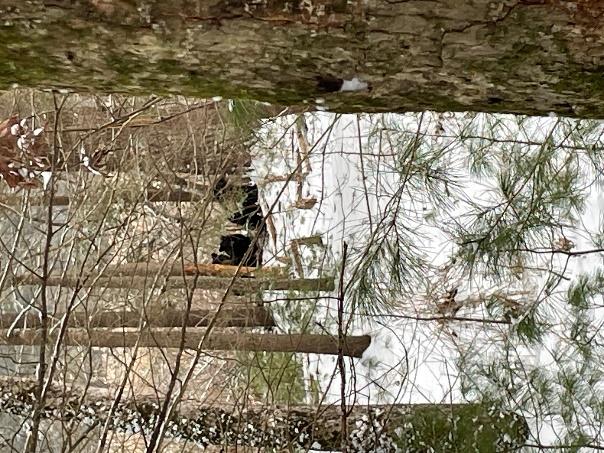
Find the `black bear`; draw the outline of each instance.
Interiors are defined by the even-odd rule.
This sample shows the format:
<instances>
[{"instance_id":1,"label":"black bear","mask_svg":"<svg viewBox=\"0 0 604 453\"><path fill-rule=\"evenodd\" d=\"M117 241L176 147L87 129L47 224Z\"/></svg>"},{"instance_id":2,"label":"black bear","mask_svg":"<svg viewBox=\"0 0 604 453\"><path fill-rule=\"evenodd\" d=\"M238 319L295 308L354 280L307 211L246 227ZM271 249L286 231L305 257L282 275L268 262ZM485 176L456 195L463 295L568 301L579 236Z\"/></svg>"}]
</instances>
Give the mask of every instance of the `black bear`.
<instances>
[{"instance_id":1,"label":"black bear","mask_svg":"<svg viewBox=\"0 0 604 453\"><path fill-rule=\"evenodd\" d=\"M228 181L226 178L222 177L217 180L216 181L214 185L213 190L214 199L218 201L223 201L224 196L225 196L228 191Z\"/></svg>"},{"instance_id":2,"label":"black bear","mask_svg":"<svg viewBox=\"0 0 604 453\"><path fill-rule=\"evenodd\" d=\"M213 190L214 198L219 201L223 201L228 194L230 190L232 190L243 195L241 202L241 208L232 214L229 218L231 222L255 231L263 220L263 214L258 202L258 187L254 184L247 184L232 188L230 188L225 178L221 178L216 181Z\"/></svg>"},{"instance_id":3,"label":"black bear","mask_svg":"<svg viewBox=\"0 0 604 453\"><path fill-rule=\"evenodd\" d=\"M243 266L256 267L261 259L258 245L256 244L252 247L252 240L247 236L240 234L230 234L232 235L221 236L221 239L219 248L220 254L212 253L212 264L222 264L237 265L242 264ZM244 261L245 256L249 248L251 248L250 253Z\"/></svg>"}]
</instances>

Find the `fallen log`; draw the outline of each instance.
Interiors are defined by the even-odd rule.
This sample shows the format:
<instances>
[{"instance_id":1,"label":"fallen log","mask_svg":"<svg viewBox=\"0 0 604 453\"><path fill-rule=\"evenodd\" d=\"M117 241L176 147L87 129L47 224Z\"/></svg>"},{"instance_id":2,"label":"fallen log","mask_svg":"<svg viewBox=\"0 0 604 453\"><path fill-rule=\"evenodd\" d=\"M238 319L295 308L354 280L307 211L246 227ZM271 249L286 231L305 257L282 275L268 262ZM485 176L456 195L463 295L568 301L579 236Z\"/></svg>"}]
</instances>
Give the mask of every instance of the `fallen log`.
<instances>
[{"instance_id":1,"label":"fallen log","mask_svg":"<svg viewBox=\"0 0 604 453\"><path fill-rule=\"evenodd\" d=\"M148 278L135 276L127 277L113 276L94 278L67 274L63 276L50 276L45 280L32 274L16 276L13 281L15 285L39 285L44 283L48 286L75 287L92 287L90 286L109 288L148 289L154 281L155 277ZM301 291L333 291L335 287L333 278L284 279L274 278L237 278L232 285L233 291L240 293L271 290L280 291L296 290ZM204 276L181 276L167 279L165 289L174 289L187 287L192 288L212 290L224 290L231 285L232 278L227 278ZM163 279L157 279L156 286L163 285Z\"/></svg>"},{"instance_id":2,"label":"fallen log","mask_svg":"<svg viewBox=\"0 0 604 453\"><path fill-rule=\"evenodd\" d=\"M144 194L140 197L141 201L145 199L151 202L189 202L201 200L203 197L192 192L177 190L172 191L168 190L152 190ZM53 206L62 207L71 205L74 202L79 202L82 198L66 195L55 195L53 198ZM0 204L11 206L19 206L23 201L23 195L3 195ZM29 198L28 202L30 206L48 206L51 199L47 196L42 196L34 195Z\"/></svg>"},{"instance_id":3,"label":"fallen log","mask_svg":"<svg viewBox=\"0 0 604 453\"><path fill-rule=\"evenodd\" d=\"M184 345L185 349L254 351L311 353L320 354L337 355L339 350L337 337L328 335L300 334L263 334L232 332L228 333L220 333L212 331L201 345L206 329L191 328L187 330ZM92 329L68 328L62 342L68 346L79 346L112 348L133 347L137 344L141 347L180 348L182 332L178 329L164 329L160 328L140 331L136 329ZM9 335L9 330L3 329L0 332L0 344L11 345L40 345L43 340L40 329L16 329ZM371 336L345 336L342 345L342 355L360 358L371 342ZM58 328L48 334L52 342L56 337Z\"/></svg>"},{"instance_id":4,"label":"fallen log","mask_svg":"<svg viewBox=\"0 0 604 453\"><path fill-rule=\"evenodd\" d=\"M157 309L151 309L142 313L131 310L107 310L91 312L73 311L69 313L68 327L109 328L135 328L139 326L142 318L145 324L151 327L179 327L185 325L189 327L205 327L216 311L209 309L192 310L187 314L186 312L168 307L162 307ZM251 306L240 306L232 308L224 308L217 314L215 327L275 327L275 322L270 312L263 307ZM20 328L35 328L40 327L41 323L39 316L32 311L20 317L15 327ZM5 313L0 316L0 328L8 328L17 321L18 313ZM57 313L52 316L51 324L60 323L66 313Z\"/></svg>"},{"instance_id":5,"label":"fallen log","mask_svg":"<svg viewBox=\"0 0 604 453\"><path fill-rule=\"evenodd\" d=\"M201 264L187 263L183 265L180 263L175 263L171 266L155 263L139 262L107 266L103 271L103 275L110 276L143 276L164 275L175 276L192 275L219 277L235 277L238 266L219 264ZM265 267L259 268L242 266L239 270L238 275L242 277L287 277L287 269L283 267ZM90 274L98 273L99 272L91 269Z\"/></svg>"}]
</instances>

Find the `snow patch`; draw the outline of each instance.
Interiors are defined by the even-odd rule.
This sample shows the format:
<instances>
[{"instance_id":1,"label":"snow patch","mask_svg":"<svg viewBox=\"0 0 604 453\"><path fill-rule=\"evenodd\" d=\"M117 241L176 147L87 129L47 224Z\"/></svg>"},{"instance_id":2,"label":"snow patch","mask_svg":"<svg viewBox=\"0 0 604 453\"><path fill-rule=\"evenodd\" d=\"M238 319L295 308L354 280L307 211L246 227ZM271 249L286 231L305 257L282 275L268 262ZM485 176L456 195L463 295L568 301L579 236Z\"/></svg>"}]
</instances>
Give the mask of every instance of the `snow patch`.
<instances>
[{"instance_id":1,"label":"snow patch","mask_svg":"<svg viewBox=\"0 0 604 453\"><path fill-rule=\"evenodd\" d=\"M359 78L355 77L353 79L349 80L344 80L341 89L340 87L340 91L344 92L349 91L360 91L368 89L368 83L361 81Z\"/></svg>"}]
</instances>

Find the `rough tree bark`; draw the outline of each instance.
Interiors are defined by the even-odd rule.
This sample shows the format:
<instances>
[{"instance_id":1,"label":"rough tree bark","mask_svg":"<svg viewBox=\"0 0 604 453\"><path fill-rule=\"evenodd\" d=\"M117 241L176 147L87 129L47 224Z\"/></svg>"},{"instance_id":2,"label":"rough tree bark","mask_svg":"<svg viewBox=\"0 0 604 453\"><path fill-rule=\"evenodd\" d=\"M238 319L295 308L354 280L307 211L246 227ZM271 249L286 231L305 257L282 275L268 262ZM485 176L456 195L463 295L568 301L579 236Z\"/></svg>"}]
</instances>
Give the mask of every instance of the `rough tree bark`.
<instances>
[{"instance_id":1,"label":"rough tree bark","mask_svg":"<svg viewBox=\"0 0 604 453\"><path fill-rule=\"evenodd\" d=\"M525 0L373 0L361 1L331 0L178 0L167 2L160 0L74 0L0 0L0 89L17 84L25 86L136 93L181 94L203 96L249 97L284 105L314 103L320 96L333 111L467 110L537 114L552 112L562 115L586 117L604 117L604 29L601 25L604 3L599 1ZM341 80L357 77L368 84L368 90L335 93Z\"/></svg>"},{"instance_id":2,"label":"rough tree bark","mask_svg":"<svg viewBox=\"0 0 604 453\"><path fill-rule=\"evenodd\" d=\"M528 430L525 420L517 414L477 405L446 405L431 405L358 406L351 408L347 421L349 427L348 452L384 451L483 452L516 451L525 441ZM237 408L203 406L192 409L181 405L180 412L172 413L166 435L202 445L244 445L256 447L257 451L331 450L338 449L341 444L340 421L341 415L339 406L294 406L286 409L277 407ZM64 421L76 419L86 426L94 425L102 426L108 417L112 401L90 395L82 402L82 394L66 392L63 387L52 387L41 415L48 419L59 417ZM139 399L120 403L109 424L110 428L131 433L151 432L159 411L157 401ZM0 384L0 411L27 418L33 401L35 382L28 380L1 379Z\"/></svg>"}]
</instances>

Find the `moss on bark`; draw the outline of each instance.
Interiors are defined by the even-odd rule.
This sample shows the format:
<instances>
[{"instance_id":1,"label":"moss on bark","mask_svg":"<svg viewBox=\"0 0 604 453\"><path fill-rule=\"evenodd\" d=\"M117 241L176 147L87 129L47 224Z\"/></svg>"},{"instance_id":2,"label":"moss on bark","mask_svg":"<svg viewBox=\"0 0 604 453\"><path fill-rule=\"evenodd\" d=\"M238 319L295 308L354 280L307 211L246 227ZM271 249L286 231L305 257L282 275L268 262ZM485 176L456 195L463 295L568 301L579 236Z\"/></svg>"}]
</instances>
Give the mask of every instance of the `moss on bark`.
<instances>
[{"instance_id":1,"label":"moss on bark","mask_svg":"<svg viewBox=\"0 0 604 453\"><path fill-rule=\"evenodd\" d=\"M32 0L26 10L19 0L6 0L0 4L0 90L14 84L42 88L188 95L206 97L218 95L233 98L253 98L281 105L312 103L321 96L332 111L468 110L595 117L604 117L604 31L590 22L590 5L572 9L559 2L509 2L446 0L431 3L429 15L425 2L414 0L399 2L372 0L361 3L337 0L277 1L220 0L163 2L158 0L53 2ZM368 83L370 89L353 92L326 92L319 79L351 79L355 76Z\"/></svg>"}]
</instances>

